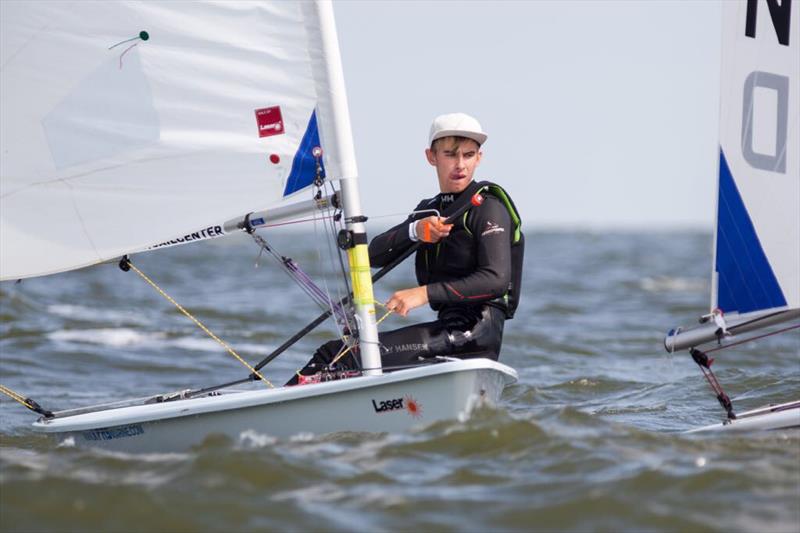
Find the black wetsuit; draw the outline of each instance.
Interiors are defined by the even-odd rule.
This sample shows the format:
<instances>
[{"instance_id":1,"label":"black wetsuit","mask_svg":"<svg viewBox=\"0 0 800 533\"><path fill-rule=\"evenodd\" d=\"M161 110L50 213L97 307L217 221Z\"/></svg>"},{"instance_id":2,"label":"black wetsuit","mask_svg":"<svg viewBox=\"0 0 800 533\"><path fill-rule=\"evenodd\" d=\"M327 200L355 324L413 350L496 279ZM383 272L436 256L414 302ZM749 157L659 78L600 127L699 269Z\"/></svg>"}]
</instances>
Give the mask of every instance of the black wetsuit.
<instances>
[{"instance_id":1,"label":"black wetsuit","mask_svg":"<svg viewBox=\"0 0 800 533\"><path fill-rule=\"evenodd\" d=\"M438 320L379 333L384 370L417 364L425 358L441 355L463 358L484 357L496 360L499 356L504 324L509 307L505 298L512 276L511 246L514 232L508 208L492 194L485 194L482 205L473 207L455 222L449 235L435 244L423 243L415 254L416 278L420 285L427 285L429 304L438 314ZM414 213L403 222L374 238L368 247L372 267L383 267L414 244L409 235L408 226L413 221L430 216L431 212ZM335 340L320 347L301 373L307 375L313 374L325 367L340 351L343 342ZM446 213L449 205L458 199L458 194L440 194L433 198L422 201L414 211L436 209L441 213ZM355 368L359 362L345 355L337 364L339 368ZM472 184L463 194L470 194L474 188Z\"/></svg>"}]
</instances>

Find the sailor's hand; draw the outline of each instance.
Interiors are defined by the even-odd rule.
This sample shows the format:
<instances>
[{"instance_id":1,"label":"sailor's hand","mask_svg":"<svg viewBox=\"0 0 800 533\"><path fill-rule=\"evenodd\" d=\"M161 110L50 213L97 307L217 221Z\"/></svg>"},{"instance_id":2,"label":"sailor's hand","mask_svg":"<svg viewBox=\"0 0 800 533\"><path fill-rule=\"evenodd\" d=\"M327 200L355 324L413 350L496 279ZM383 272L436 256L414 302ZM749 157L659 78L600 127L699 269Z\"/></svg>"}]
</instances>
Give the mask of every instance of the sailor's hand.
<instances>
[{"instance_id":1,"label":"sailor's hand","mask_svg":"<svg viewBox=\"0 0 800 533\"><path fill-rule=\"evenodd\" d=\"M417 237L420 241L428 243L436 243L448 236L453 224L445 224L445 218L436 216L430 216L417 221L415 230Z\"/></svg>"},{"instance_id":2,"label":"sailor's hand","mask_svg":"<svg viewBox=\"0 0 800 533\"><path fill-rule=\"evenodd\" d=\"M427 285L398 291L393 294L386 304L387 309L394 311L402 316L406 316L410 310L428 303Z\"/></svg>"}]
</instances>

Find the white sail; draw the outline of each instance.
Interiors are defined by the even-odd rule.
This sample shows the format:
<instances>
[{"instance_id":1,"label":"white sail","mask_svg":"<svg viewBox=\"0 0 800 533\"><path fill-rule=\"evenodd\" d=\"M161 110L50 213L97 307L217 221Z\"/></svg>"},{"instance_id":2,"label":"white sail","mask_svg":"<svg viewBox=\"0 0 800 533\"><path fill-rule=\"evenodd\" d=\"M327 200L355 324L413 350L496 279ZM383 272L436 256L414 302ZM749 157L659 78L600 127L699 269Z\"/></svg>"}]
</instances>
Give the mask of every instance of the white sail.
<instances>
[{"instance_id":1,"label":"white sail","mask_svg":"<svg viewBox=\"0 0 800 533\"><path fill-rule=\"evenodd\" d=\"M717 223L711 307L729 314L800 308L800 130L800 2L751 1L724 2L720 118L720 156Z\"/></svg>"},{"instance_id":2,"label":"white sail","mask_svg":"<svg viewBox=\"0 0 800 533\"><path fill-rule=\"evenodd\" d=\"M692 347L718 339L721 334L745 332L800 318L800 131L800 2L750 0L724 2L723 7L721 88L720 105L720 138L717 211L711 298L712 320L692 329L670 331L665 338L665 347L669 351Z\"/></svg>"},{"instance_id":3,"label":"white sail","mask_svg":"<svg viewBox=\"0 0 800 533\"><path fill-rule=\"evenodd\" d=\"M0 2L0 75L2 96L0 146L0 280L43 275L83 267L176 240L181 243L220 235L225 221L278 203L308 186L317 172L311 149L320 144L324 150L324 168L329 178L355 177L356 172L347 112L336 111L334 100L343 98L340 90L331 87L326 65L317 8L294 2L57 2Z\"/></svg>"}]
</instances>

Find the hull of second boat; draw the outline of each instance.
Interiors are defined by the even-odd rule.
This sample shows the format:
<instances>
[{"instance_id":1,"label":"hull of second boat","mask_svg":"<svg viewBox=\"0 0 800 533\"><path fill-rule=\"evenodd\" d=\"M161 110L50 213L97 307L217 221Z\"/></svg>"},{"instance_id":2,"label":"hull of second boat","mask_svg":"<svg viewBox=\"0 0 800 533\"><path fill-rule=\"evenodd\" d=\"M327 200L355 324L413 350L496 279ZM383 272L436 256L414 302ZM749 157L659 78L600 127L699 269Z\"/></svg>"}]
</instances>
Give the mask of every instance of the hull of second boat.
<instances>
[{"instance_id":1,"label":"hull of second boat","mask_svg":"<svg viewBox=\"0 0 800 533\"><path fill-rule=\"evenodd\" d=\"M224 435L237 443L251 435L283 438L303 434L318 435L345 431L378 433L387 432L401 432L437 421L466 417L480 404L496 404L505 385L515 377L497 369L476 367L432 374L412 375L400 380L397 375L357 378L336 382L251 393L234 393L215 397L174 402L173 410L182 403L184 408L177 416L165 416L164 410L155 405L113 410L94 417L97 425L88 428L81 415L58 420L58 424L39 422L35 425L37 430L55 434L58 440L118 451L140 453L182 451L201 444L211 435ZM252 401L252 394L260 394L264 401L260 403Z\"/></svg>"},{"instance_id":2,"label":"hull of second boat","mask_svg":"<svg viewBox=\"0 0 800 533\"><path fill-rule=\"evenodd\" d=\"M796 428L800 428L800 401L789 402L789 403L772 406L742 413L736 419L691 430L686 433L715 432L723 431L728 432L751 432L769 430L780 430Z\"/></svg>"}]
</instances>

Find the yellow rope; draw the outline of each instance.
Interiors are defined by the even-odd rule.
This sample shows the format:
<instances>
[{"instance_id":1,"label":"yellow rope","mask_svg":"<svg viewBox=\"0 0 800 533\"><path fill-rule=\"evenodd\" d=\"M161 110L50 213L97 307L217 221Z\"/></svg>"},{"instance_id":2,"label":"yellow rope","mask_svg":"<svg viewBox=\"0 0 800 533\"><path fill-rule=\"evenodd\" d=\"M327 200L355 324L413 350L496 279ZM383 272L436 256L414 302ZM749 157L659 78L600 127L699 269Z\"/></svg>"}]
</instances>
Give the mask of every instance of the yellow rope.
<instances>
[{"instance_id":1,"label":"yellow rope","mask_svg":"<svg viewBox=\"0 0 800 533\"><path fill-rule=\"evenodd\" d=\"M334 364L338 361L345 355L353 349L356 345L355 344L350 346L346 349L341 352L332 360L330 364Z\"/></svg>"},{"instance_id":2,"label":"yellow rope","mask_svg":"<svg viewBox=\"0 0 800 533\"><path fill-rule=\"evenodd\" d=\"M260 373L256 369L250 365L241 357L226 343L218 337L164 291L154 282L128 260L127 264L149 284L156 290L166 299L174 305L187 317L191 320L207 334L216 341L253 373L261 379L270 389L275 387Z\"/></svg>"},{"instance_id":3,"label":"yellow rope","mask_svg":"<svg viewBox=\"0 0 800 533\"><path fill-rule=\"evenodd\" d=\"M387 309L386 313L378 320L376 321L376 325L380 324L383 321L392 313L395 311L388 309ZM374 300L374 304L376 304L379 306L386 308L386 305L379 301L378 300Z\"/></svg>"},{"instance_id":4,"label":"yellow rope","mask_svg":"<svg viewBox=\"0 0 800 533\"><path fill-rule=\"evenodd\" d=\"M333 364L340 360L341 358L353 349L357 345L352 345L343 351L339 354L332 360L330 364ZM378 320L376 321L376 325L380 324L384 320L394 311L387 309L386 313ZM381 302L374 300L374 304L378 305L385 308L386 306Z\"/></svg>"},{"instance_id":5,"label":"yellow rope","mask_svg":"<svg viewBox=\"0 0 800 533\"><path fill-rule=\"evenodd\" d=\"M12 390L0 384L0 391L16 401L20 403L30 410L33 407L27 402L25 398Z\"/></svg>"},{"instance_id":6,"label":"yellow rope","mask_svg":"<svg viewBox=\"0 0 800 533\"><path fill-rule=\"evenodd\" d=\"M339 361L342 357L351 351L356 345L356 344L350 346L346 349L339 353L329 364L332 365ZM395 311L391 310L387 310L385 314L378 320L376 321L376 325L380 324L383 321L392 313ZM386 306L381 301L374 300L373 303L385 308ZM296 371L297 376L300 376L300 370Z\"/></svg>"}]
</instances>

